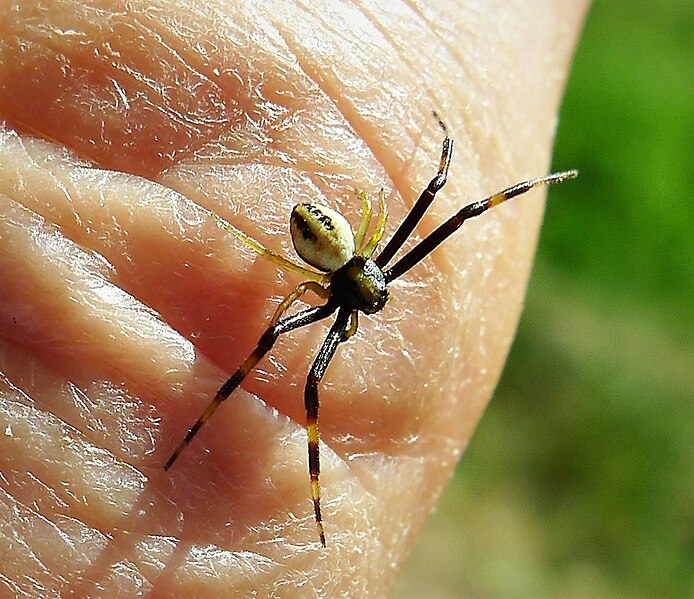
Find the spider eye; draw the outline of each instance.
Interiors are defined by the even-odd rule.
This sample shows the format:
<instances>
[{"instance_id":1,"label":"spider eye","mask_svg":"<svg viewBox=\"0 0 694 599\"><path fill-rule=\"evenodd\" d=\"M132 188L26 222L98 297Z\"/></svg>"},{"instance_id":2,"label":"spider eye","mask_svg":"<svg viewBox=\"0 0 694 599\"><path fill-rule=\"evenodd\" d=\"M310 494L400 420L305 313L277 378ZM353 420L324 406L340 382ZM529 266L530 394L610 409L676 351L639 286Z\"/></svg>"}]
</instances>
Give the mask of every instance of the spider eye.
<instances>
[{"instance_id":1,"label":"spider eye","mask_svg":"<svg viewBox=\"0 0 694 599\"><path fill-rule=\"evenodd\" d=\"M355 242L353 233L347 220L340 214L332 209L314 204L305 203L296 205L292 211L290 219L290 229L293 245L298 255L307 263L324 272L334 272L346 264L355 255Z\"/></svg>"}]
</instances>

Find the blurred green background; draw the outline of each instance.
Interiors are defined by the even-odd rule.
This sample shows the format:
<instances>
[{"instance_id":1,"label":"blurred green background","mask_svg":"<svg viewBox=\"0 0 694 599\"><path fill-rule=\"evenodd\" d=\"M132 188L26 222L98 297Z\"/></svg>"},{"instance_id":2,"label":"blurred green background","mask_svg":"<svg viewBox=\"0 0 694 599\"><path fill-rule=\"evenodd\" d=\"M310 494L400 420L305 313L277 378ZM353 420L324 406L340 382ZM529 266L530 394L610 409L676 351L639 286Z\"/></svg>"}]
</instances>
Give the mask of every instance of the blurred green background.
<instances>
[{"instance_id":1,"label":"blurred green background","mask_svg":"<svg viewBox=\"0 0 694 599\"><path fill-rule=\"evenodd\" d=\"M582 174L577 181L553 188L525 312L502 381L440 505L395 590L396 599L423 598L678 598L694 597L694 4L691 0L641 2L608 0L594 2L579 46L562 109L554 162L556 169L578 166Z\"/></svg>"}]
</instances>

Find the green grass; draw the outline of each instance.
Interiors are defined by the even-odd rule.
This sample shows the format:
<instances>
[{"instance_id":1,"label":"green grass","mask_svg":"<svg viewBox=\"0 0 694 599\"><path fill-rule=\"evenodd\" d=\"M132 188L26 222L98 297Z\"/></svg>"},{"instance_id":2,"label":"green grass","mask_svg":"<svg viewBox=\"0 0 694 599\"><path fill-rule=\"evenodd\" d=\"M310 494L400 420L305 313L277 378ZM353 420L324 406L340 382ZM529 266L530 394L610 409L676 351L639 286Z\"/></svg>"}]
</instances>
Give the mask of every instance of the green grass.
<instances>
[{"instance_id":1,"label":"green grass","mask_svg":"<svg viewBox=\"0 0 694 599\"><path fill-rule=\"evenodd\" d=\"M694 235L694 2L681 0L641 3L607 0L595 2L578 51L564 103L555 156L556 168L579 167L580 180L553 189L525 313L502 382L441 504L398 586L395 597L574 598L682 598L694 595Z\"/></svg>"}]
</instances>

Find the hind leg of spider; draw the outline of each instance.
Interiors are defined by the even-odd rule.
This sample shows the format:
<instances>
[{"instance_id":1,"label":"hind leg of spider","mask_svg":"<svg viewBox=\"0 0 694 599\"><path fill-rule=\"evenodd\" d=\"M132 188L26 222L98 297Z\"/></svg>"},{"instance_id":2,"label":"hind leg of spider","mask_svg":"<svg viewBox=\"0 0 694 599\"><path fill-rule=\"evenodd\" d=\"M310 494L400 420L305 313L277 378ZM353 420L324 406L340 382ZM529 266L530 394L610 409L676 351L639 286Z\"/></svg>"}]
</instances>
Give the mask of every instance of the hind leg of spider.
<instances>
[{"instance_id":1,"label":"hind leg of spider","mask_svg":"<svg viewBox=\"0 0 694 599\"><path fill-rule=\"evenodd\" d=\"M433 113L444 133L445 137L442 143L442 149L439 166L437 173L420 196L404 220L378 256L375 261L381 268L385 267L406 241L433 201L437 193L446 183L453 150L453 141L449 134L446 126L436 113Z\"/></svg>"},{"instance_id":2,"label":"hind leg of spider","mask_svg":"<svg viewBox=\"0 0 694 599\"><path fill-rule=\"evenodd\" d=\"M319 449L319 436L318 419L319 403L318 386L324 375L336 351L337 347L344 339L351 313L349 309L341 308L335 321L324 341L312 366L307 379L304 397L307 416L308 450L308 456L312 498L314 510L320 541L324 548L326 544L325 534L321 514L319 476L320 472Z\"/></svg>"},{"instance_id":3,"label":"hind leg of spider","mask_svg":"<svg viewBox=\"0 0 694 599\"><path fill-rule=\"evenodd\" d=\"M324 298L328 296L328 290L311 280L300 285L287 296L276 310L269 326L259 340L255 349L235 372L220 388L203 413L191 428L164 465L165 470L169 469L189 444L199 430L214 413L221 403L229 397L238 387L244 379L273 346L278 337L282 334L328 317L337 309L337 305L329 301L324 305L302 311L297 314L285 318L281 318L284 312L307 291L313 291Z\"/></svg>"}]
</instances>

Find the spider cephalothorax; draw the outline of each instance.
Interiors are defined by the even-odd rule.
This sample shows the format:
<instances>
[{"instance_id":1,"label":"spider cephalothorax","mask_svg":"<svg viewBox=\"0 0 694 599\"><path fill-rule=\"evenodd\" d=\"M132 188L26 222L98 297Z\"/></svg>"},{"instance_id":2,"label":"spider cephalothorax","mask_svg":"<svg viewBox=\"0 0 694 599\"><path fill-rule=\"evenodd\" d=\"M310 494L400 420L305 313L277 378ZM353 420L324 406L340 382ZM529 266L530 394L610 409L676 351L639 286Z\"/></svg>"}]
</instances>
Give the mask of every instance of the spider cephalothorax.
<instances>
[{"instance_id":1,"label":"spider cephalothorax","mask_svg":"<svg viewBox=\"0 0 694 599\"><path fill-rule=\"evenodd\" d=\"M348 306L355 310L370 314L376 313L383 309L389 297L385 274L372 258L364 256L356 255L332 275L330 283L331 294L343 305Z\"/></svg>"},{"instance_id":2,"label":"spider cephalothorax","mask_svg":"<svg viewBox=\"0 0 694 599\"><path fill-rule=\"evenodd\" d=\"M319 472L318 387L338 346L357 332L359 312L374 314L383 309L389 297L388 285L418 263L458 229L466 220L542 184L557 183L577 176L577 171L560 172L523 182L464 207L416 245L389 268L388 264L412 233L438 192L445 185L452 154L453 143L444 124L438 121L445 134L438 171L382 251L374 258L374 254L384 234L387 217L384 191L379 194L379 214L372 234L367 242L366 235L371 226L371 204L365 193L356 192L362 203L362 217L358 229L354 233L344 217L330 208L310 203L297 204L291 212L290 227L293 244L302 260L321 272L310 270L264 248L261 244L217 216L218 223L255 250L283 268L302 274L308 280L300 284L280 303L254 351L224 384L163 467L169 469L202 426L231 394L271 348L280 335L337 314L308 374L304 395L307 417L308 457L313 505L321 543L326 546L320 506ZM309 290L327 301L323 304L285 317L286 310Z\"/></svg>"}]
</instances>

